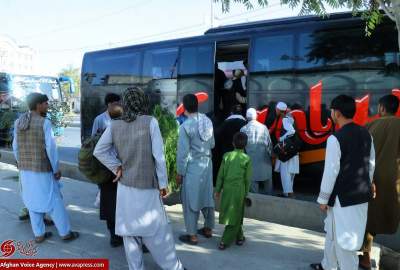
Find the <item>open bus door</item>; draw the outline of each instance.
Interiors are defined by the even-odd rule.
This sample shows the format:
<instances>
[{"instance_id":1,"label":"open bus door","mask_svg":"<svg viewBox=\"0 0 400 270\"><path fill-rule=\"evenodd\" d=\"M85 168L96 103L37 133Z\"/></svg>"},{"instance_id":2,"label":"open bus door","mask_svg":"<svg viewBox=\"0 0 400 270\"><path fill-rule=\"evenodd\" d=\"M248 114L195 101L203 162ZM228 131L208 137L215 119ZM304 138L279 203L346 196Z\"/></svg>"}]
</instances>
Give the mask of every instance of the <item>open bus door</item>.
<instances>
[{"instance_id":1,"label":"open bus door","mask_svg":"<svg viewBox=\"0 0 400 270\"><path fill-rule=\"evenodd\" d=\"M247 108L247 98L248 72L248 68L249 40L236 40L234 41L229 41L217 42L216 46L215 63L214 88L214 101L215 99L214 110L217 117L217 123L221 123L223 121L229 116L233 105L241 105L242 109L242 114L245 115L245 111Z\"/></svg>"}]
</instances>

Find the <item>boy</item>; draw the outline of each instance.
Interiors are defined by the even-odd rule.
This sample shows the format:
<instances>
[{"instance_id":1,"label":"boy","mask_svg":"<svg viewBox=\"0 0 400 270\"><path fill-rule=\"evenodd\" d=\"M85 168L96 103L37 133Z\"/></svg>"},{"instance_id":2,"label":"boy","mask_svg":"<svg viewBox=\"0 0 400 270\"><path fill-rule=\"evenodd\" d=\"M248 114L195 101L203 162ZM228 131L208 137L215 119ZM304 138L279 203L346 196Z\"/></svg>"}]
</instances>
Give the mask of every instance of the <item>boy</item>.
<instances>
[{"instance_id":1,"label":"boy","mask_svg":"<svg viewBox=\"0 0 400 270\"><path fill-rule=\"evenodd\" d=\"M243 152L247 144L247 134L239 132L234 135L233 141L234 151L229 152L224 155L218 175L216 189L216 197L219 198L222 190L223 190L220 207L219 223L226 225L219 247L220 250L223 250L235 240L237 245L242 246L245 240L243 233L242 226L244 214L245 199L249 191L252 171L251 158Z\"/></svg>"}]
</instances>

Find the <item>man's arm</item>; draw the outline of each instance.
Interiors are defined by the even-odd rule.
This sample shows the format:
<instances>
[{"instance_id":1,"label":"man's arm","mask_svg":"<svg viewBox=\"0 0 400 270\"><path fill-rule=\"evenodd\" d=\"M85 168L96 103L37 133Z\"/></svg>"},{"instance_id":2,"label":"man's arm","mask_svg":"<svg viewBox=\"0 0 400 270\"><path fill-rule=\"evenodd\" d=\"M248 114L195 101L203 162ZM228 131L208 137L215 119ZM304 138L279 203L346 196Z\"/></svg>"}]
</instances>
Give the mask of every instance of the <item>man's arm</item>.
<instances>
[{"instance_id":1,"label":"man's arm","mask_svg":"<svg viewBox=\"0 0 400 270\"><path fill-rule=\"evenodd\" d=\"M18 150L17 135L17 125L18 121L17 119L14 123L13 137L13 141L12 144L14 156L16 160L16 161L18 165L19 160L19 156L18 154L19 148Z\"/></svg>"},{"instance_id":2,"label":"man's arm","mask_svg":"<svg viewBox=\"0 0 400 270\"><path fill-rule=\"evenodd\" d=\"M157 177L158 177L159 189L166 189L168 185L168 177L165 158L164 153L164 146L163 141L159 127L158 121L154 118L151 120L150 127L150 133L152 145L152 154L154 158L155 162Z\"/></svg>"},{"instance_id":3,"label":"man's arm","mask_svg":"<svg viewBox=\"0 0 400 270\"><path fill-rule=\"evenodd\" d=\"M330 136L327 141L325 161L324 171L319 194L317 201L322 207L327 205L332 192L336 182L336 179L339 173L340 167L340 162L341 154L340 145L338 141L335 136Z\"/></svg>"},{"instance_id":4,"label":"man's arm","mask_svg":"<svg viewBox=\"0 0 400 270\"><path fill-rule=\"evenodd\" d=\"M99 128L99 116L97 116L94 121L92 128L92 131L91 135L93 138L94 134L95 136Z\"/></svg>"},{"instance_id":5,"label":"man's arm","mask_svg":"<svg viewBox=\"0 0 400 270\"><path fill-rule=\"evenodd\" d=\"M375 158L376 160L375 153L374 142L371 136L371 148L370 152L369 167L369 174L371 183L373 182L375 169Z\"/></svg>"},{"instance_id":6,"label":"man's arm","mask_svg":"<svg viewBox=\"0 0 400 270\"><path fill-rule=\"evenodd\" d=\"M181 176L185 176L186 174L187 165L188 161L189 153L190 150L189 137L183 125L179 128L179 134L177 150L177 174Z\"/></svg>"},{"instance_id":7,"label":"man's arm","mask_svg":"<svg viewBox=\"0 0 400 270\"><path fill-rule=\"evenodd\" d=\"M47 119L46 119L44 123L44 128L43 126L45 137L45 143L47 155L49 159L54 174L58 174L60 172L59 169L59 163L58 152L55 140L51 122Z\"/></svg>"},{"instance_id":8,"label":"man's arm","mask_svg":"<svg viewBox=\"0 0 400 270\"><path fill-rule=\"evenodd\" d=\"M93 154L99 161L116 175L118 175L118 171L122 165L121 161L117 159L116 153L113 148L113 143L112 138L111 127L108 127L104 132L95 147Z\"/></svg>"},{"instance_id":9,"label":"man's arm","mask_svg":"<svg viewBox=\"0 0 400 270\"><path fill-rule=\"evenodd\" d=\"M282 120L282 125L286 132L281 138L280 136L280 141L284 141L287 137L292 135L296 133L296 132L291 121L288 117L284 117Z\"/></svg>"}]
</instances>

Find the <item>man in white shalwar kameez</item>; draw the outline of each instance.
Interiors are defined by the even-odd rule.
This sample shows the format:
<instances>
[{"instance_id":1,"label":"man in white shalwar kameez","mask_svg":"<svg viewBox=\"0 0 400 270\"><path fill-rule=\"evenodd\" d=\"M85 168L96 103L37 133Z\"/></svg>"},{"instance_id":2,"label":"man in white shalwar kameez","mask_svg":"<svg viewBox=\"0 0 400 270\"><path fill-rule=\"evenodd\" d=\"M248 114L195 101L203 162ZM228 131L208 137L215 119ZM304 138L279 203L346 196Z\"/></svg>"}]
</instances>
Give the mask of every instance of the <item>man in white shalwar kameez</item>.
<instances>
[{"instance_id":1,"label":"man in white shalwar kameez","mask_svg":"<svg viewBox=\"0 0 400 270\"><path fill-rule=\"evenodd\" d=\"M283 197L293 197L293 187L295 175L299 173L299 155L295 155L295 156L285 162L283 162L277 159L275 165L275 171L280 173L281 180L283 192ZM288 111L287 105L283 102L278 102L276 109L277 116L282 117L282 128L280 136L279 141L282 142L287 138L294 135L296 131L294 127L295 124L294 119Z\"/></svg>"},{"instance_id":2,"label":"man in white shalwar kameez","mask_svg":"<svg viewBox=\"0 0 400 270\"><path fill-rule=\"evenodd\" d=\"M375 153L371 135L365 128L357 125L352 120L356 109L355 100L351 97L343 95L334 98L331 107L331 116L335 123L341 128L328 138L326 150L325 167L318 202L322 211L328 212L325 221L325 229L326 233L324 257L321 263L311 264L311 268L319 270L334 270L338 269L345 270L357 270L359 261L357 253L363 242L367 219L368 203L374 196L372 181L375 165Z\"/></svg>"},{"instance_id":3,"label":"man in white shalwar kameez","mask_svg":"<svg viewBox=\"0 0 400 270\"><path fill-rule=\"evenodd\" d=\"M65 208L61 193L59 180L61 176L59 169L57 149L52 130L51 124L49 120L45 118L48 108L48 96L37 93L33 93L27 96L27 101L30 111L24 114L16 120L15 124L13 146L14 153L20 172L20 178L22 190L22 197L25 205L28 209L32 228L37 243L40 243L52 235L51 232L45 232L45 225L43 219L45 212L49 214L53 220L60 236L65 240L73 240L79 237L79 233L71 231L70 226L69 218Z\"/></svg>"},{"instance_id":4,"label":"man in white shalwar kameez","mask_svg":"<svg viewBox=\"0 0 400 270\"><path fill-rule=\"evenodd\" d=\"M144 270L142 244L146 245L158 265L164 270L182 270L183 267L176 254L174 239L162 201L161 196L166 196L167 182L167 172L163 150L163 142L157 120L147 114L149 109L149 98L143 91L136 87L125 90L122 96L122 101L124 110L122 120L113 120L111 126L106 129L95 148L94 155L117 176L114 181L118 181L115 234L123 237L126 256L130 270Z\"/></svg>"}]
</instances>

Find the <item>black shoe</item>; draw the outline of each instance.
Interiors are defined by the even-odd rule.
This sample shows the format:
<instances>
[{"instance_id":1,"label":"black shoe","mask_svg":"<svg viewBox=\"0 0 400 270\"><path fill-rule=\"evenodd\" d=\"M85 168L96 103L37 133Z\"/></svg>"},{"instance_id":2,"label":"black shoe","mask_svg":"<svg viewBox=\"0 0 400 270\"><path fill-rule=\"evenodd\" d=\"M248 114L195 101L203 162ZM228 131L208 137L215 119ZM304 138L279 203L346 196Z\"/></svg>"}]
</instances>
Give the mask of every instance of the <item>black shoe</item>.
<instances>
[{"instance_id":1,"label":"black shoe","mask_svg":"<svg viewBox=\"0 0 400 270\"><path fill-rule=\"evenodd\" d=\"M113 236L111 236L110 241L110 245L113 247L118 247L122 245L123 245L123 241L122 237L115 235Z\"/></svg>"},{"instance_id":2,"label":"black shoe","mask_svg":"<svg viewBox=\"0 0 400 270\"><path fill-rule=\"evenodd\" d=\"M48 226L54 226L54 224L53 220L50 219L45 217L44 220L45 225Z\"/></svg>"},{"instance_id":3,"label":"black shoe","mask_svg":"<svg viewBox=\"0 0 400 270\"><path fill-rule=\"evenodd\" d=\"M143 253L149 253L149 252L148 248L144 245L142 245L142 249Z\"/></svg>"},{"instance_id":4,"label":"black shoe","mask_svg":"<svg viewBox=\"0 0 400 270\"><path fill-rule=\"evenodd\" d=\"M66 236L62 237L62 240L65 242L69 242L75 240L80 236L78 232L74 231L70 231Z\"/></svg>"}]
</instances>

